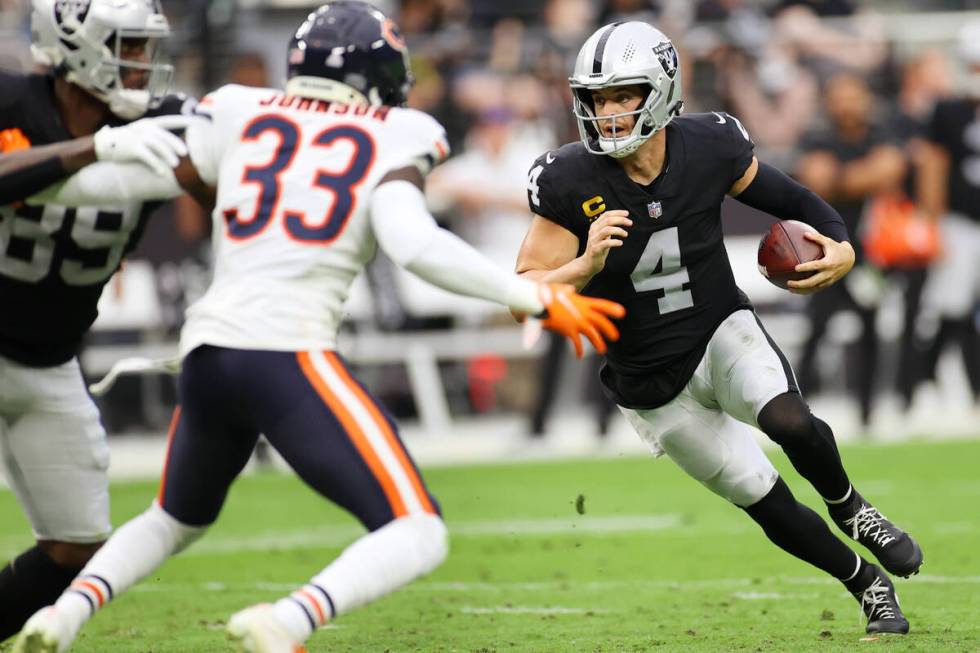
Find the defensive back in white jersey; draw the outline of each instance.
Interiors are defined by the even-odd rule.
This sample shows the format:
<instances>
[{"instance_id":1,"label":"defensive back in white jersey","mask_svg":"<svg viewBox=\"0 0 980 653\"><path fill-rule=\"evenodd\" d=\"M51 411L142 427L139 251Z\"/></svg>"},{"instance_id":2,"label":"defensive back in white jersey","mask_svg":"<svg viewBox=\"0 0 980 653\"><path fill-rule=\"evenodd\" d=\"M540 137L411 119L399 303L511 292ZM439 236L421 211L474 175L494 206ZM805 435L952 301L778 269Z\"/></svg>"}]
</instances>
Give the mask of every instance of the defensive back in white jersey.
<instances>
[{"instance_id":1,"label":"defensive back in white jersey","mask_svg":"<svg viewBox=\"0 0 980 653\"><path fill-rule=\"evenodd\" d=\"M411 109L386 107L359 107L285 95L284 91L227 85L205 97L198 111L211 119L187 129L189 154L203 181L219 186L213 217L214 281L204 297L189 309L181 340L182 356L203 343L239 349L302 350L333 348L351 282L375 253L378 246L369 220L369 197L387 172L413 165L425 173L449 154L443 128L431 116Z\"/></svg>"}]
</instances>

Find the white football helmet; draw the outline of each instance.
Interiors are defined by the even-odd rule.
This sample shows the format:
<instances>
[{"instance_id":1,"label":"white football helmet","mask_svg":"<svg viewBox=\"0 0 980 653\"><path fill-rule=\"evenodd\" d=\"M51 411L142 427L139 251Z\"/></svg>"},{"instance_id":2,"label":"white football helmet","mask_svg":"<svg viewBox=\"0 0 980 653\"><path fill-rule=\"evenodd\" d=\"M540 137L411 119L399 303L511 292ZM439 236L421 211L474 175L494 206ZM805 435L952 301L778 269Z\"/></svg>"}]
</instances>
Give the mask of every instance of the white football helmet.
<instances>
[{"instance_id":1,"label":"white football helmet","mask_svg":"<svg viewBox=\"0 0 980 653\"><path fill-rule=\"evenodd\" d=\"M173 73L173 67L158 60L160 54L159 41L170 36L169 24L156 0L33 0L32 28L32 54L37 62L64 72L67 80L83 88L106 104L116 116L128 120L140 117L150 108L158 105L169 88ZM123 44L132 39L146 42L144 54L139 60L123 59ZM141 88L125 88L124 79L127 74L142 74L147 79Z\"/></svg>"},{"instance_id":2,"label":"white football helmet","mask_svg":"<svg viewBox=\"0 0 980 653\"><path fill-rule=\"evenodd\" d=\"M595 32L585 43L580 50L569 82L573 93L573 112L577 121L582 142L591 153L608 155L619 158L632 154L655 133L665 127L684 108L681 96L681 76L677 53L671 41L661 32L645 22L632 21L607 25ZM649 91L644 102L638 110L597 118L595 114L591 90L633 84L648 86ZM604 137L596 124L599 120L632 116L638 116L631 133L620 135L614 130L612 137Z\"/></svg>"}]
</instances>

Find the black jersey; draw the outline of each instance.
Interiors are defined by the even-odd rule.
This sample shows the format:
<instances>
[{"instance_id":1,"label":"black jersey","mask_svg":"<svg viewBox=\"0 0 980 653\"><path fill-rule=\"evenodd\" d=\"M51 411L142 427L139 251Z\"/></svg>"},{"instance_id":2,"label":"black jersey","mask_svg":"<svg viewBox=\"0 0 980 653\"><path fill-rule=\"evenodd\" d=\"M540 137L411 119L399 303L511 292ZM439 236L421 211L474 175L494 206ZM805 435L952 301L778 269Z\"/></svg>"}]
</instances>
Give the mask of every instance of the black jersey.
<instances>
[{"instance_id":1,"label":"black jersey","mask_svg":"<svg viewBox=\"0 0 980 653\"><path fill-rule=\"evenodd\" d=\"M688 114L674 119L666 128L666 169L646 188L632 181L614 158L590 154L581 143L568 144L535 160L528 179L529 204L533 212L558 224L579 236L579 256L585 251L590 223L606 210L627 209L633 223L622 247L611 249L604 268L583 288L583 294L615 300L626 308L626 316L619 324L621 340L610 344L602 382L619 405L636 408L653 408L667 403L683 389L697 367L715 328L735 310L752 307L745 295L737 288L722 238L721 204L729 188L746 172L753 158L753 144L737 119L723 113Z\"/></svg>"},{"instance_id":2,"label":"black jersey","mask_svg":"<svg viewBox=\"0 0 980 653\"><path fill-rule=\"evenodd\" d=\"M113 202L109 197L104 205L74 209L56 205L31 206L20 203L0 207L0 355L29 366L42 367L64 363L76 355L83 336L97 317L97 304L105 284L137 241L149 212L156 205ZM54 95L52 76L38 74L24 75L0 73L0 142L5 150L56 143L73 138L62 123ZM178 113L192 104L185 98L173 94L147 116Z\"/></svg>"},{"instance_id":3,"label":"black jersey","mask_svg":"<svg viewBox=\"0 0 980 653\"><path fill-rule=\"evenodd\" d=\"M928 133L928 138L949 152L950 162L948 189L948 206L951 211L964 215L976 221L980 221L980 101L964 99L939 102L935 109Z\"/></svg>"}]
</instances>

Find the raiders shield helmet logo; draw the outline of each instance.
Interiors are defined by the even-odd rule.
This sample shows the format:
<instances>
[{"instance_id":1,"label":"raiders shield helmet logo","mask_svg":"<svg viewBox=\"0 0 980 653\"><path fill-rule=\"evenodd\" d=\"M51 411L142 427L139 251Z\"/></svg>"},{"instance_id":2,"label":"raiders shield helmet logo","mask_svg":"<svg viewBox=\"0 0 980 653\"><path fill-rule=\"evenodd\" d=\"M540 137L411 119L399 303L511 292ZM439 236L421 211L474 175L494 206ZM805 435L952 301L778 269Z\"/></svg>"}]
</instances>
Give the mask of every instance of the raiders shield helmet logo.
<instances>
[{"instance_id":1,"label":"raiders shield helmet logo","mask_svg":"<svg viewBox=\"0 0 980 653\"><path fill-rule=\"evenodd\" d=\"M657 56L665 73L672 79L675 77L678 67L678 58L675 48L668 40L659 44L653 48L654 52Z\"/></svg>"}]
</instances>

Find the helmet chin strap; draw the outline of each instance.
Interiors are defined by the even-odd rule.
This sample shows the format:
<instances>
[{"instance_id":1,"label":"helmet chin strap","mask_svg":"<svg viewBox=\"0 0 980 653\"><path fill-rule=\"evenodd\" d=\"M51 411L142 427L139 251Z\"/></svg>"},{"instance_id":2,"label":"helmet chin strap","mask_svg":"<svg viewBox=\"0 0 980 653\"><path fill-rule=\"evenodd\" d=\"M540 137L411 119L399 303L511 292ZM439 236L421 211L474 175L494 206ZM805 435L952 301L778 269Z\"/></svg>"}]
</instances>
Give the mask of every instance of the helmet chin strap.
<instances>
[{"instance_id":1,"label":"helmet chin strap","mask_svg":"<svg viewBox=\"0 0 980 653\"><path fill-rule=\"evenodd\" d=\"M142 90L130 90L126 90L116 91L110 94L108 104L110 111L119 118L126 120L133 120L142 117L147 111L149 104L149 92Z\"/></svg>"},{"instance_id":2,"label":"helmet chin strap","mask_svg":"<svg viewBox=\"0 0 980 653\"><path fill-rule=\"evenodd\" d=\"M337 81L319 77L305 76L295 76L287 81L285 89L286 94L332 102L354 105L370 105L381 104L380 101L372 101L363 94L352 87Z\"/></svg>"}]
</instances>

